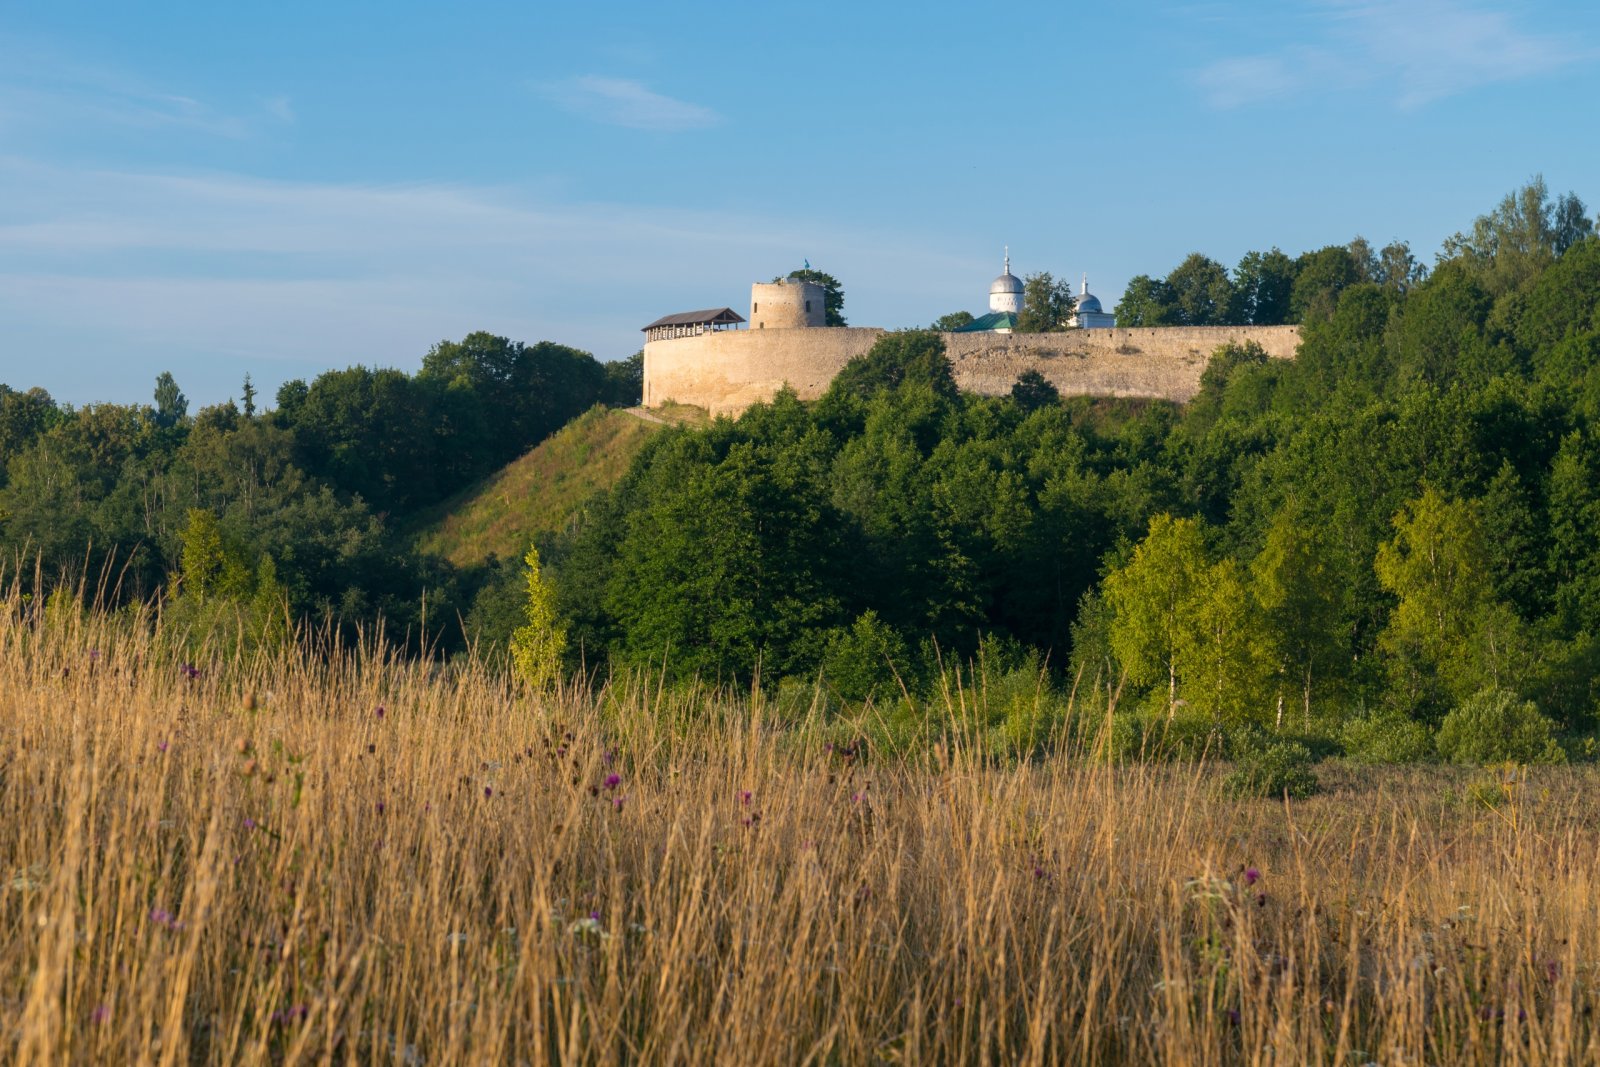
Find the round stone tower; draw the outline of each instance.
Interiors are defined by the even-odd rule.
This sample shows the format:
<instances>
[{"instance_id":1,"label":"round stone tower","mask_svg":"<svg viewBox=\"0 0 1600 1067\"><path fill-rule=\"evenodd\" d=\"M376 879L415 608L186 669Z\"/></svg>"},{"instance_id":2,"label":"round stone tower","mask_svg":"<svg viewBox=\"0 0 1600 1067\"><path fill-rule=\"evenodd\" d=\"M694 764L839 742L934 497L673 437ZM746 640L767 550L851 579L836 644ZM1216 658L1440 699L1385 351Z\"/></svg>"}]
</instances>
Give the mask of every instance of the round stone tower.
<instances>
[{"instance_id":1,"label":"round stone tower","mask_svg":"<svg viewBox=\"0 0 1600 1067\"><path fill-rule=\"evenodd\" d=\"M749 329L822 327L826 325L825 289L812 282L787 278L771 283L756 283L752 285L751 308L749 319Z\"/></svg>"}]
</instances>

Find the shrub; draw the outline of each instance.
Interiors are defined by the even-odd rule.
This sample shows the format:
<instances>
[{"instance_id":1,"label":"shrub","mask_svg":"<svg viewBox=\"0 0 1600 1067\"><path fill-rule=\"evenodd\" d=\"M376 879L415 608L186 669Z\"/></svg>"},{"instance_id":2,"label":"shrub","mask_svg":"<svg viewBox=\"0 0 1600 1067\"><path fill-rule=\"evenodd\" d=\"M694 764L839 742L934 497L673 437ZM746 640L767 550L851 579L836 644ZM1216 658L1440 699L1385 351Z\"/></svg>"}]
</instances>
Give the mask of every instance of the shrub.
<instances>
[{"instance_id":1,"label":"shrub","mask_svg":"<svg viewBox=\"0 0 1600 1067\"><path fill-rule=\"evenodd\" d=\"M1109 763L1136 760L1198 760L1208 756L1215 758L1221 754L1223 738L1211 717L1184 711L1168 719L1164 692L1159 694L1159 706L1116 714L1111 717L1108 736L1104 717L1087 716L1082 725L1092 738L1088 747Z\"/></svg>"},{"instance_id":2,"label":"shrub","mask_svg":"<svg viewBox=\"0 0 1600 1067\"><path fill-rule=\"evenodd\" d=\"M905 643L894 629L880 619L876 612L870 610L858 618L850 628L838 628L828 633L824 655L824 676L836 694L843 700L855 702L900 697L900 680L896 672L903 669L909 658Z\"/></svg>"},{"instance_id":3,"label":"shrub","mask_svg":"<svg viewBox=\"0 0 1600 1067\"><path fill-rule=\"evenodd\" d=\"M1478 693L1447 714L1441 724L1436 739L1437 748L1444 758L1458 764L1488 764L1504 762L1548 764L1565 762L1565 754L1555 740L1555 723L1541 713L1532 702L1520 701L1515 694L1503 689L1489 688Z\"/></svg>"},{"instance_id":4,"label":"shrub","mask_svg":"<svg viewBox=\"0 0 1600 1067\"><path fill-rule=\"evenodd\" d=\"M1344 725L1340 737L1346 756L1357 762L1377 764L1424 762L1435 757L1434 741L1427 728L1398 711L1388 710L1352 719Z\"/></svg>"},{"instance_id":5,"label":"shrub","mask_svg":"<svg viewBox=\"0 0 1600 1067\"><path fill-rule=\"evenodd\" d=\"M1312 757L1308 748L1299 742L1284 740L1261 741L1250 737L1239 745L1235 757L1235 769L1224 778L1224 790L1230 796L1236 798L1258 797L1263 798L1302 798L1315 794L1319 788L1319 781L1311 770Z\"/></svg>"}]
</instances>

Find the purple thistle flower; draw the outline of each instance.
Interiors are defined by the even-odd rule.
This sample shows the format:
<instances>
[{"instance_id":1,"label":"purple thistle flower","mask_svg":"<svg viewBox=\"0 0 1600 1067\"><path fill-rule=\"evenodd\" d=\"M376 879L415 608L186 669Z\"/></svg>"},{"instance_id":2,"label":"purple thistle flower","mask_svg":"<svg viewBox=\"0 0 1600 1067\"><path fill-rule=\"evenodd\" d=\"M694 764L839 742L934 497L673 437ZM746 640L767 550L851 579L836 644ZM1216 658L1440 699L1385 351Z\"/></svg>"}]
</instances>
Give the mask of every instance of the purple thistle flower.
<instances>
[{"instance_id":1,"label":"purple thistle flower","mask_svg":"<svg viewBox=\"0 0 1600 1067\"><path fill-rule=\"evenodd\" d=\"M246 830L252 830L256 828L257 824L255 820L250 817L246 817L243 821L243 825Z\"/></svg>"},{"instance_id":2,"label":"purple thistle flower","mask_svg":"<svg viewBox=\"0 0 1600 1067\"><path fill-rule=\"evenodd\" d=\"M1252 886L1260 879L1261 875L1260 871L1253 867L1245 869L1244 876L1245 886Z\"/></svg>"},{"instance_id":3,"label":"purple thistle flower","mask_svg":"<svg viewBox=\"0 0 1600 1067\"><path fill-rule=\"evenodd\" d=\"M625 798L624 796L618 796L613 801L614 810L619 812L623 809Z\"/></svg>"},{"instance_id":4,"label":"purple thistle flower","mask_svg":"<svg viewBox=\"0 0 1600 1067\"><path fill-rule=\"evenodd\" d=\"M156 745L158 752L165 754L168 750L168 743L166 740L162 740Z\"/></svg>"},{"instance_id":5,"label":"purple thistle flower","mask_svg":"<svg viewBox=\"0 0 1600 1067\"><path fill-rule=\"evenodd\" d=\"M376 709L375 714L376 718L380 719L384 718L386 713L384 707L380 705Z\"/></svg>"},{"instance_id":6,"label":"purple thistle flower","mask_svg":"<svg viewBox=\"0 0 1600 1067\"><path fill-rule=\"evenodd\" d=\"M487 799L492 797L493 793L492 787L486 786L484 788L484 797Z\"/></svg>"},{"instance_id":7,"label":"purple thistle flower","mask_svg":"<svg viewBox=\"0 0 1600 1067\"><path fill-rule=\"evenodd\" d=\"M613 773L607 776L604 781L604 785L607 790L615 789L619 785L621 780L620 775Z\"/></svg>"},{"instance_id":8,"label":"purple thistle flower","mask_svg":"<svg viewBox=\"0 0 1600 1067\"><path fill-rule=\"evenodd\" d=\"M379 801L375 805L376 809L376 813L380 815L384 814L385 810L385 802Z\"/></svg>"},{"instance_id":9,"label":"purple thistle flower","mask_svg":"<svg viewBox=\"0 0 1600 1067\"><path fill-rule=\"evenodd\" d=\"M110 1009L106 1004L102 1003L95 1008L91 1016L91 1021L96 1024L103 1024L110 1018Z\"/></svg>"},{"instance_id":10,"label":"purple thistle flower","mask_svg":"<svg viewBox=\"0 0 1600 1067\"><path fill-rule=\"evenodd\" d=\"M589 914L589 918L597 922L601 921L601 915L598 909L592 909Z\"/></svg>"},{"instance_id":11,"label":"purple thistle flower","mask_svg":"<svg viewBox=\"0 0 1600 1067\"><path fill-rule=\"evenodd\" d=\"M741 792L741 802L744 806L748 806L751 803L752 795L751 791L746 790Z\"/></svg>"}]
</instances>

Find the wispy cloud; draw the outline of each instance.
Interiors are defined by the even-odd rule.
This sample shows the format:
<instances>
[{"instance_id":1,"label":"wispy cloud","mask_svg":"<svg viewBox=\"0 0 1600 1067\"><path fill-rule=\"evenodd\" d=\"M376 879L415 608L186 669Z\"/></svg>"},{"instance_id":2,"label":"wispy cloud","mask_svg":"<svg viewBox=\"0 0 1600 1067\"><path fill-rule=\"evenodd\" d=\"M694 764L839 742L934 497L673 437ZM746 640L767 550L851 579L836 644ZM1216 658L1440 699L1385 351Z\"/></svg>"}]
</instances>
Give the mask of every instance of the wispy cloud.
<instances>
[{"instance_id":1,"label":"wispy cloud","mask_svg":"<svg viewBox=\"0 0 1600 1067\"><path fill-rule=\"evenodd\" d=\"M1302 39L1290 39L1266 51L1223 57L1196 71L1194 80L1214 107L1229 108L1294 95L1365 88L1390 93L1396 106L1410 110L1481 86L1522 80L1600 58L1600 49L1567 37L1529 32L1519 27L1512 13L1458 0L1413 0L1409 2L1374 2L1370 0L1325 0L1313 4L1295 24L1307 26Z\"/></svg>"},{"instance_id":2,"label":"wispy cloud","mask_svg":"<svg viewBox=\"0 0 1600 1067\"><path fill-rule=\"evenodd\" d=\"M0 37L0 129L41 131L52 135L117 128L144 131L172 131L241 140L255 134L266 119L291 124L295 119L287 96L278 95L260 99L258 108L231 110L107 65L98 66L54 51L47 45Z\"/></svg>"},{"instance_id":3,"label":"wispy cloud","mask_svg":"<svg viewBox=\"0 0 1600 1067\"><path fill-rule=\"evenodd\" d=\"M712 127L723 120L717 112L705 107L658 93L635 80L587 75L537 87L542 95L569 112L603 123L636 129L663 132L679 132Z\"/></svg>"},{"instance_id":4,"label":"wispy cloud","mask_svg":"<svg viewBox=\"0 0 1600 1067\"><path fill-rule=\"evenodd\" d=\"M827 269L852 280L851 314L864 323L924 321L928 292L970 283L971 264L920 237L821 226L807 213L784 216L534 199L514 189L446 184L346 184L274 181L227 174L179 174L69 168L0 155L0 370L0 379L41 384L71 401L146 396L153 372L170 368L200 401L225 398L249 369L260 386L357 362L412 366L434 341L485 328L522 340L554 339L611 358L635 351L641 324L670 311L722 303L741 308L751 281L773 275L825 248ZM55 356L42 366L28 354L48 350Z\"/></svg>"},{"instance_id":5,"label":"wispy cloud","mask_svg":"<svg viewBox=\"0 0 1600 1067\"><path fill-rule=\"evenodd\" d=\"M262 101L263 110L271 117L284 124L292 124L296 122L297 116L293 108L289 96L280 94L269 97Z\"/></svg>"}]
</instances>

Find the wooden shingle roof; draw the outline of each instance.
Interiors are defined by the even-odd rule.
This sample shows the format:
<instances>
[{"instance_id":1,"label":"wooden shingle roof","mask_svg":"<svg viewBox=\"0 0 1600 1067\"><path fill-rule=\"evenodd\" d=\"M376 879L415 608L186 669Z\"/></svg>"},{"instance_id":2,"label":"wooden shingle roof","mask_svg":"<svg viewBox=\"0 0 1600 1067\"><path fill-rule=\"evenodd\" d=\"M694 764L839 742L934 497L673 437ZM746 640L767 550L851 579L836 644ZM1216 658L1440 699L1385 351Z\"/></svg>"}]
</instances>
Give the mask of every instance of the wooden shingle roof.
<instances>
[{"instance_id":1,"label":"wooden shingle roof","mask_svg":"<svg viewBox=\"0 0 1600 1067\"><path fill-rule=\"evenodd\" d=\"M664 316L641 328L645 331L669 326L730 325L747 321L730 308L718 308L684 312Z\"/></svg>"}]
</instances>

